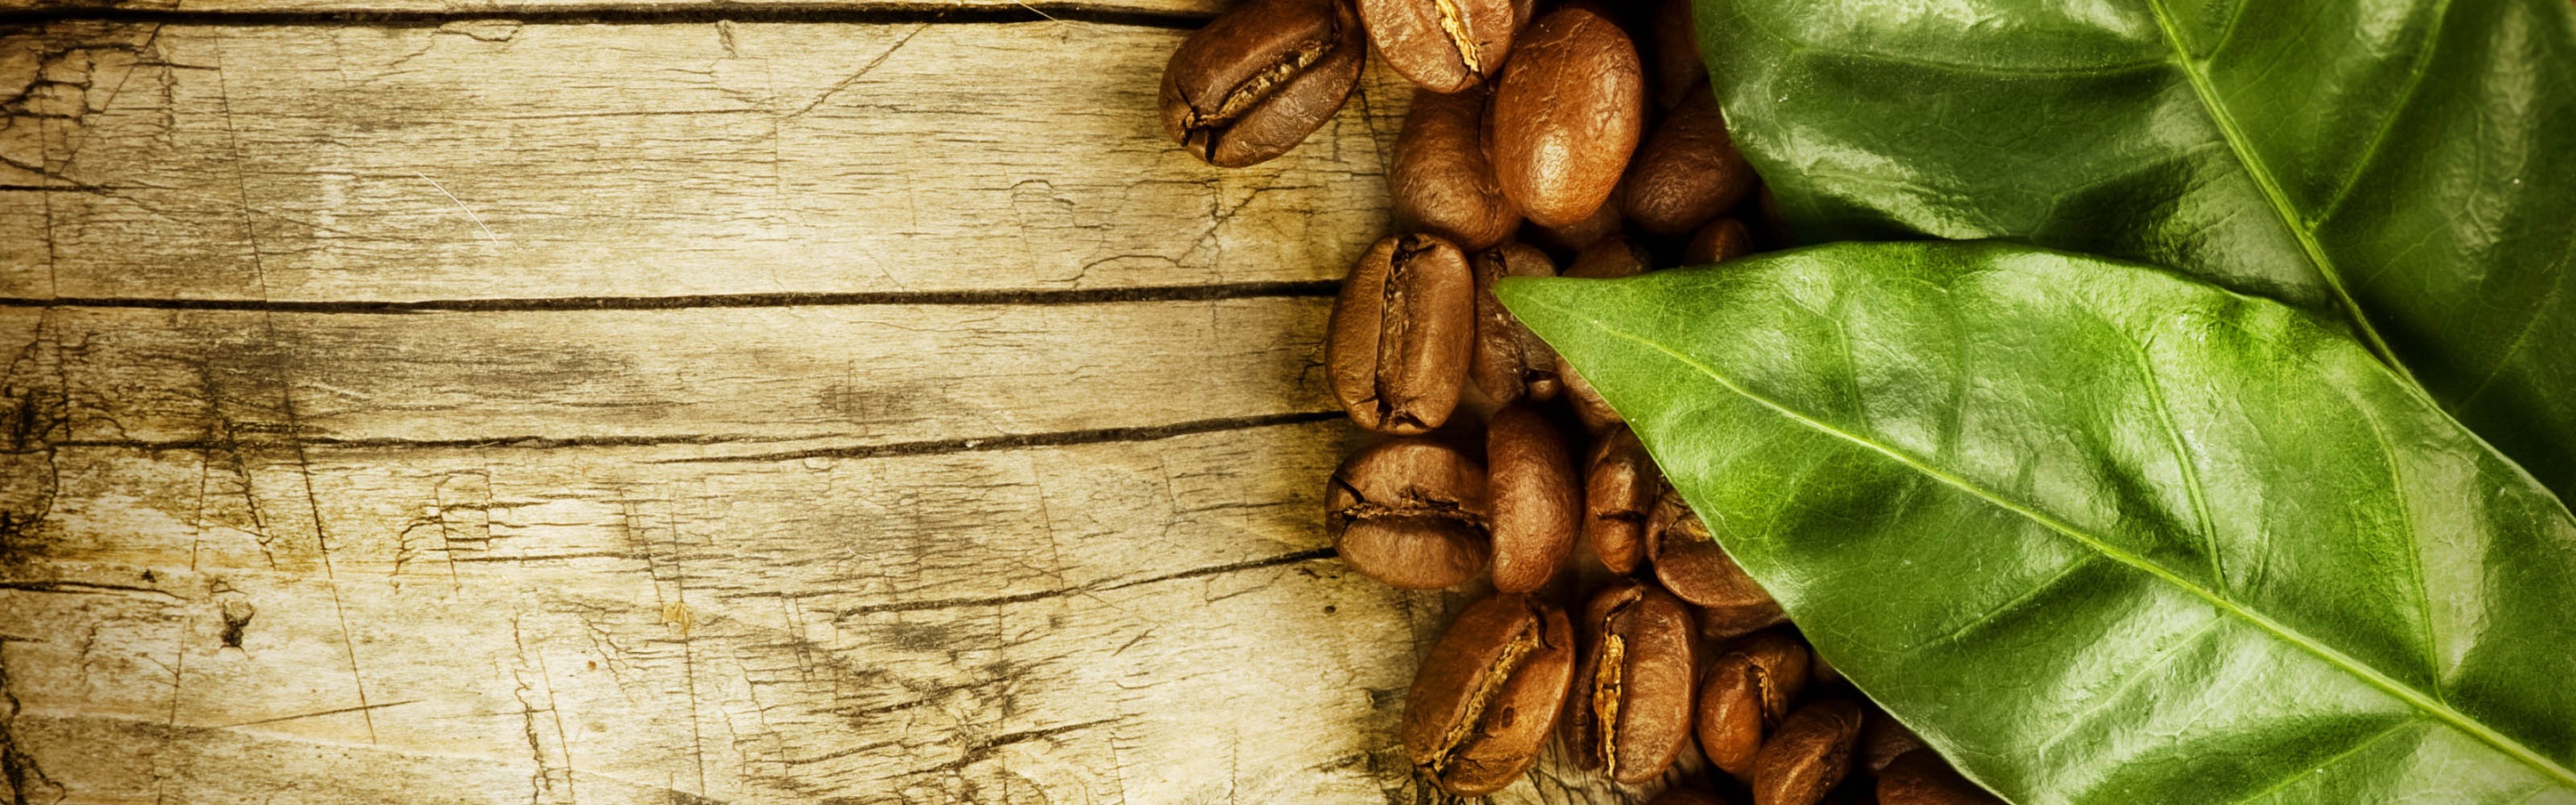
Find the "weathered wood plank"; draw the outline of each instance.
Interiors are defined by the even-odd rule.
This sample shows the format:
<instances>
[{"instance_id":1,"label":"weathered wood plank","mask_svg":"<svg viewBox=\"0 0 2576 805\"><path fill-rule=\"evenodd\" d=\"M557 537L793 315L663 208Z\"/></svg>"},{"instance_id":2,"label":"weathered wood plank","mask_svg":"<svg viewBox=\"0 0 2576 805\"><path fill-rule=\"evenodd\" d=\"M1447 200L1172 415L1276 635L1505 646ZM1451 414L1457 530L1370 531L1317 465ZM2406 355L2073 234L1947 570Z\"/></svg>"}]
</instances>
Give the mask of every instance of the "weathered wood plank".
<instances>
[{"instance_id":1,"label":"weathered wood plank","mask_svg":"<svg viewBox=\"0 0 2576 805\"><path fill-rule=\"evenodd\" d=\"M1318 369L1330 299L1291 297L1178 302L1047 305L848 306L384 315L69 308L0 310L0 419L50 442L172 444L273 440L282 435L323 443L662 442L692 446L702 455L765 454L1120 429L1200 429L1335 411Z\"/></svg>"},{"instance_id":2,"label":"weathered wood plank","mask_svg":"<svg viewBox=\"0 0 2576 805\"><path fill-rule=\"evenodd\" d=\"M1190 159L1162 134L1153 107L1161 66L1183 31L1074 22L984 25L807 24L535 25L482 20L439 27L209 26L63 22L0 36L0 164L1 298L187 298L345 301L1048 290L1334 280L1385 225L1382 153L1397 128L1403 82L1373 69L1362 99L1293 154L1255 168L1221 172Z\"/></svg>"},{"instance_id":3,"label":"weathered wood plank","mask_svg":"<svg viewBox=\"0 0 2576 805\"><path fill-rule=\"evenodd\" d=\"M654 14L722 14L758 17L805 14L918 15L958 18L1075 18L1102 17L1160 24L1186 24L1215 15L1233 4L1231 0L5 0L0 8L66 14L96 13L104 11L266 15L297 14L431 15L448 14L595 14L622 18Z\"/></svg>"},{"instance_id":4,"label":"weathered wood plank","mask_svg":"<svg viewBox=\"0 0 2576 805\"><path fill-rule=\"evenodd\" d=\"M1417 801L1391 734L1413 662L1457 598L1392 591L1329 560L1315 517L1325 477L1350 438L1345 424L1319 423L1144 441L942 455L736 463L685 462L665 448L56 448L43 464L58 481L41 520L11 536L0 659L20 707L10 728L43 788L81 802L234 801L282 794L314 803L438 797L457 800L995 802ZM1502 801L1617 801L1616 794L1539 780L1519 786Z\"/></svg>"}]
</instances>

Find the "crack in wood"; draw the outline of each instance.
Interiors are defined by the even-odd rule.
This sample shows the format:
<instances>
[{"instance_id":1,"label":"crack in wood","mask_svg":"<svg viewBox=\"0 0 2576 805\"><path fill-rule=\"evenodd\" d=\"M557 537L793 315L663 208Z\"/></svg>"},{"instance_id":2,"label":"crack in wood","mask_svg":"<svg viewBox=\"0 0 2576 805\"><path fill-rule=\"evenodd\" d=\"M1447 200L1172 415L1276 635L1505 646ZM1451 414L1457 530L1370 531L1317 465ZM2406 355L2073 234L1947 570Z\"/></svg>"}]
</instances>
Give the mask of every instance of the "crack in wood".
<instances>
[{"instance_id":1,"label":"crack in wood","mask_svg":"<svg viewBox=\"0 0 2576 805\"><path fill-rule=\"evenodd\" d=\"M1155 583L1294 564L1338 556L1336 548L1324 547L1262 558L1130 579L1102 582L1007 595L904 601L847 608L836 612L837 619L866 614L947 609L974 606L994 606L1024 603L1079 594L1111 591Z\"/></svg>"}]
</instances>

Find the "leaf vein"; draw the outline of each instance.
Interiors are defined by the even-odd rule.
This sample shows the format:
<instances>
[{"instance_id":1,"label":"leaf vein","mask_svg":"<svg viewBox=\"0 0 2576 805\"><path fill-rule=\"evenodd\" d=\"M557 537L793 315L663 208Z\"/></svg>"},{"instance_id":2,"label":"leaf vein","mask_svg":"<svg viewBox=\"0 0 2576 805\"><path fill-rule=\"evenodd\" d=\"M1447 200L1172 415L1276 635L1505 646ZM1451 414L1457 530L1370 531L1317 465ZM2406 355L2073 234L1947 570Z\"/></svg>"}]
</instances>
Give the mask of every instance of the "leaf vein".
<instances>
[{"instance_id":1,"label":"leaf vein","mask_svg":"<svg viewBox=\"0 0 2576 805\"><path fill-rule=\"evenodd\" d=\"M2247 173L2339 301L2372 351L2413 389L2429 398L2409 369L2397 361L2392 349L2368 318L2314 233L2305 223L2306 217L2295 208L2265 163L2253 151L2253 147L2202 68L2196 65L2162 0L2145 0L2174 55L2170 63L2183 74L2206 112Z\"/></svg>"},{"instance_id":2,"label":"leaf vein","mask_svg":"<svg viewBox=\"0 0 2576 805\"><path fill-rule=\"evenodd\" d=\"M1571 320L1584 322L1603 333L1659 352L1731 391L1804 426L1880 454L1904 466L2058 532L2105 557L2131 567L2204 600L2225 613L2257 627L2421 711L2564 784L2576 786L2575 771L2352 658L2267 617L2241 607L2144 558L2121 549L2077 527L1889 447L1805 415L1780 402L1755 393L1694 358L1648 338L1612 327L1595 317L1551 301L1534 298L1528 302L1552 309Z\"/></svg>"}]
</instances>

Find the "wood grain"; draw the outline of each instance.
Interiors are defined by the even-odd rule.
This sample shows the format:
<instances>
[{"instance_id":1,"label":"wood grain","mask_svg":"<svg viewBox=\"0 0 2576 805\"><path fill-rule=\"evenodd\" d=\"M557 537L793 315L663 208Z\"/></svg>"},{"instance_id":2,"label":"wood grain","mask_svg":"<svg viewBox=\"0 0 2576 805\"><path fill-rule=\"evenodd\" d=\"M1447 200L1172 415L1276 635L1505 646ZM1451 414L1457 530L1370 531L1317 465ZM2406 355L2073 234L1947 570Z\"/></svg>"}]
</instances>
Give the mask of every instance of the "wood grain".
<instances>
[{"instance_id":1,"label":"wood grain","mask_svg":"<svg viewBox=\"0 0 2576 805\"><path fill-rule=\"evenodd\" d=\"M40 14L71 15L124 12L127 17L175 14L269 16L364 15L371 21L447 16L489 16L498 15L631 17L651 15L684 15L741 18L884 16L935 17L948 22L1054 19L1096 20L1173 27L1192 27L1232 6L1234 0L6 0L0 8Z\"/></svg>"},{"instance_id":2,"label":"wood grain","mask_svg":"<svg viewBox=\"0 0 2576 805\"><path fill-rule=\"evenodd\" d=\"M236 10L361 7L191 0L208 19L58 21L0 30L0 624L0 783L11 802L1108 803L1446 801L1414 780L1392 736L1416 659L1470 593L1408 594L1346 572L1320 531L1323 480L1360 436L1331 413L1316 367L1332 281L1385 226L1383 163L1406 92L1377 69L1350 110L1286 159L1222 173L1179 154L1150 114L1153 86L1178 30L1091 22L720 21L632 14L610 20L225 21ZM1652 792L1591 783L1553 756L1500 803L1636 802Z\"/></svg>"},{"instance_id":3,"label":"wood grain","mask_svg":"<svg viewBox=\"0 0 2576 805\"><path fill-rule=\"evenodd\" d=\"M489 20L430 27L138 25L64 21L0 38L0 107L0 231L14 252L0 275L0 297L255 299L333 301L1057 290L1333 281L1384 228L1384 159L1407 93L1381 69L1336 120L1288 156L1250 169L1216 172L1179 151L1152 113L1161 69L1182 31L1072 22L999 25L815 24L528 25Z\"/></svg>"}]
</instances>

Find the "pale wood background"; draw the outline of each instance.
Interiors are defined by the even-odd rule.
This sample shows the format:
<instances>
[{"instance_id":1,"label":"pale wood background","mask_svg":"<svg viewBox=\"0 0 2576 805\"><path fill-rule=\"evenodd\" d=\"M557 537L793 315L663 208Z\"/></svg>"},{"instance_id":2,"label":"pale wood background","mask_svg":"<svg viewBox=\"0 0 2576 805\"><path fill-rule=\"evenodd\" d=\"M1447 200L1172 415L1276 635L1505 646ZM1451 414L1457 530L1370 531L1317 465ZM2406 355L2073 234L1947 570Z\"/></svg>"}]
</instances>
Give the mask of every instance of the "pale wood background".
<instances>
[{"instance_id":1,"label":"pale wood background","mask_svg":"<svg viewBox=\"0 0 2576 805\"><path fill-rule=\"evenodd\" d=\"M0 770L14 802L1415 802L1437 799L1410 779L1392 734L1414 663L1460 596L1399 593L1345 571L1320 533L1322 481L1351 442L1317 368L1332 282L1385 226L1383 170L1408 91L1378 68L1341 117L1288 157L1243 171L1209 169L1165 141L1151 107L1163 59L1212 7L1206 0L921 4L367 0L39 0L0 29L0 695ZM1553 761L1500 802L1614 802L1642 798L1560 776Z\"/></svg>"}]
</instances>

